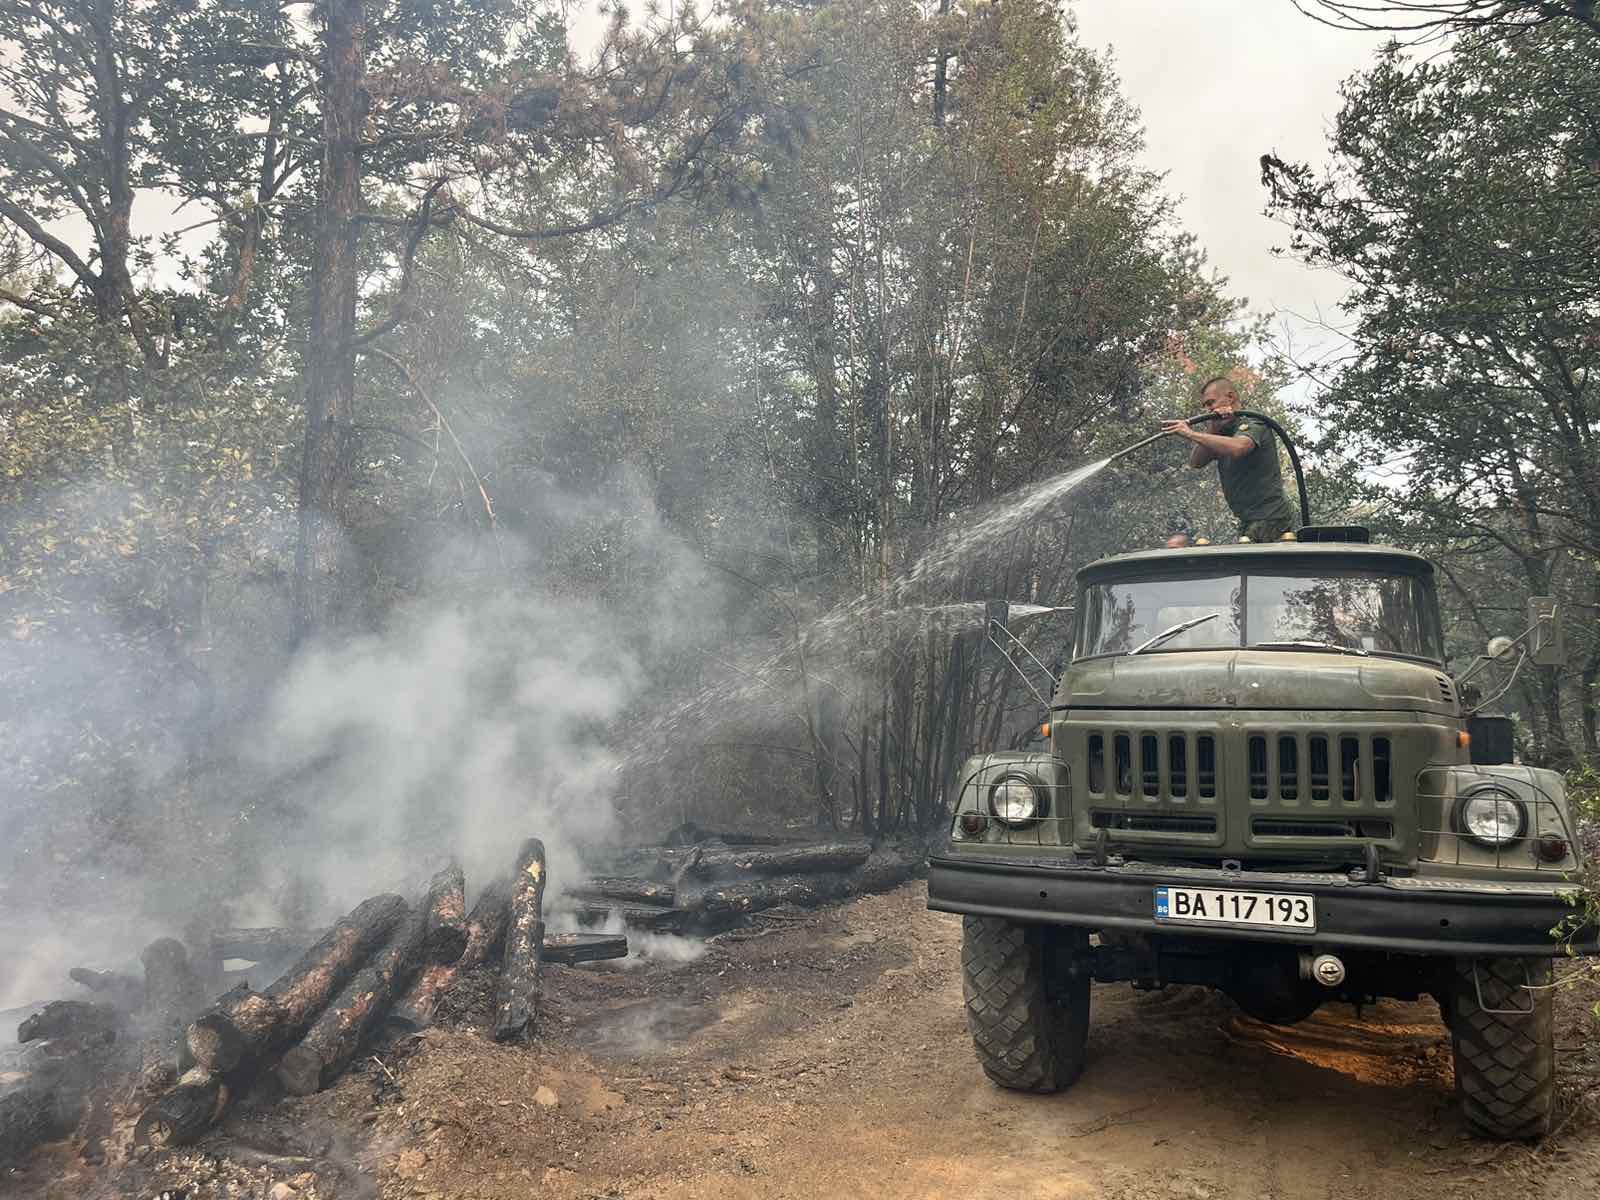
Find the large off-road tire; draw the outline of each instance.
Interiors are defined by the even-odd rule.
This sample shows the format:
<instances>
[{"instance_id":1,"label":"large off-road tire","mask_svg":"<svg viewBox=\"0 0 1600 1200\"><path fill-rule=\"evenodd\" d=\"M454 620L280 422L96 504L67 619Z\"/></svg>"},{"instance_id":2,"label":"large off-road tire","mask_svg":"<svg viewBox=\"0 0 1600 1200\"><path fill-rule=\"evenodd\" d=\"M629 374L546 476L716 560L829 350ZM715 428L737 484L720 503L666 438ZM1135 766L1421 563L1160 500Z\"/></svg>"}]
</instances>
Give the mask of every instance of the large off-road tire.
<instances>
[{"instance_id":1,"label":"large off-road tire","mask_svg":"<svg viewBox=\"0 0 1600 1200\"><path fill-rule=\"evenodd\" d=\"M1470 1129L1481 1136L1504 1140L1530 1140L1548 1133L1555 1091L1552 967L1549 959L1463 958L1455 960L1448 1020L1452 1034L1457 1096L1463 1118Z\"/></svg>"},{"instance_id":2,"label":"large off-road tire","mask_svg":"<svg viewBox=\"0 0 1600 1200\"><path fill-rule=\"evenodd\" d=\"M992 917L964 917L962 953L963 989L967 1022L980 1065L991 1080L1008 1089L1040 1093L1057 1092L1075 1081L1083 1069L1089 1017L1089 978L1087 972L1049 971L1046 954L1071 954L1065 943L1047 947L1048 932Z\"/></svg>"}]
</instances>

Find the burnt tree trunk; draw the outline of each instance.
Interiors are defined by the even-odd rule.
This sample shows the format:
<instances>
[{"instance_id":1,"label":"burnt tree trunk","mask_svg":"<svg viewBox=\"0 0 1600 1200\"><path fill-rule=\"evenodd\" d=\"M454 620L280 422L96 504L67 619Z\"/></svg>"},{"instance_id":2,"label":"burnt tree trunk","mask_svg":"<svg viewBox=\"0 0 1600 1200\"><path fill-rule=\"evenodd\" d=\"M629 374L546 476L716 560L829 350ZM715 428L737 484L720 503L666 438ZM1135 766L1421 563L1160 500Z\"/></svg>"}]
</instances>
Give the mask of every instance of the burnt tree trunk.
<instances>
[{"instance_id":1,"label":"burnt tree trunk","mask_svg":"<svg viewBox=\"0 0 1600 1200\"><path fill-rule=\"evenodd\" d=\"M145 1109L135 1128L135 1142L159 1148L192 1143L223 1114L229 1101L229 1088L219 1075L197 1067L184 1074L178 1084Z\"/></svg>"},{"instance_id":2,"label":"burnt tree trunk","mask_svg":"<svg viewBox=\"0 0 1600 1200\"><path fill-rule=\"evenodd\" d=\"M504 940L510 914L510 883L504 879L497 879L489 884L480 895L467 919L468 941L458 962L458 969L463 970L477 967L499 952Z\"/></svg>"},{"instance_id":3,"label":"burnt tree trunk","mask_svg":"<svg viewBox=\"0 0 1600 1200\"><path fill-rule=\"evenodd\" d=\"M20 1043L65 1037L93 1037L115 1031L125 1023L124 1015L111 1006L80 1001L54 1001L47 1004L38 1012L25 1019L18 1025L16 1039Z\"/></svg>"},{"instance_id":4,"label":"burnt tree trunk","mask_svg":"<svg viewBox=\"0 0 1600 1200\"><path fill-rule=\"evenodd\" d=\"M588 933L547 934L543 942L542 953L544 961L568 964L623 958L627 956L628 946L626 936Z\"/></svg>"},{"instance_id":5,"label":"burnt tree trunk","mask_svg":"<svg viewBox=\"0 0 1600 1200\"><path fill-rule=\"evenodd\" d=\"M343 526L352 465L351 419L355 390L355 329L359 278L357 257L361 200L361 138L369 101L364 85L366 23L362 0L326 0L322 73L323 153L311 285L310 324L305 347L306 425L299 493L299 535L295 557L293 639L297 644L322 629L339 626L346 614L349 571L344 569Z\"/></svg>"},{"instance_id":6,"label":"burnt tree trunk","mask_svg":"<svg viewBox=\"0 0 1600 1200\"><path fill-rule=\"evenodd\" d=\"M850 870L866 862L870 851L869 844L841 842L768 849L730 850L699 849L694 859L684 859L686 876L713 877L723 872L747 874L779 875ZM663 853L663 863L670 863L673 851Z\"/></svg>"},{"instance_id":7,"label":"burnt tree trunk","mask_svg":"<svg viewBox=\"0 0 1600 1200\"><path fill-rule=\"evenodd\" d=\"M428 888L424 904L426 931L426 956L431 963L455 964L464 950L468 939L464 873L460 865L452 864L433 876Z\"/></svg>"},{"instance_id":8,"label":"burnt tree trunk","mask_svg":"<svg viewBox=\"0 0 1600 1200\"><path fill-rule=\"evenodd\" d=\"M286 1042L302 1035L331 997L378 945L382 944L409 907L399 895L385 894L366 900L331 929L298 962L266 989L264 995L280 1008L282 1025L276 1032Z\"/></svg>"},{"instance_id":9,"label":"burnt tree trunk","mask_svg":"<svg viewBox=\"0 0 1600 1200\"><path fill-rule=\"evenodd\" d=\"M140 953L145 970L145 997L137 1016L136 1029L142 1035L140 1076L143 1085L150 1088L167 1086L181 1067L184 1026L206 1006L207 999L202 983L190 967L187 949L176 939L162 938L153 942Z\"/></svg>"},{"instance_id":10,"label":"burnt tree trunk","mask_svg":"<svg viewBox=\"0 0 1600 1200\"><path fill-rule=\"evenodd\" d=\"M433 964L424 967L401 999L397 1001L390 1015L391 1024L403 1030L418 1031L431 1024L440 1002L460 973L477 967L493 956L503 943L509 916L509 886L502 880L488 884L464 922L465 946L453 964Z\"/></svg>"},{"instance_id":11,"label":"burnt tree trunk","mask_svg":"<svg viewBox=\"0 0 1600 1200\"><path fill-rule=\"evenodd\" d=\"M185 1035L186 1052L198 1066L217 1072L228 1072L248 1060L258 1058L304 1033L331 996L387 936L406 908L400 896L382 895L365 901L332 928L265 992L255 992L242 984L220 998L214 1006L191 1024Z\"/></svg>"},{"instance_id":12,"label":"burnt tree trunk","mask_svg":"<svg viewBox=\"0 0 1600 1200\"><path fill-rule=\"evenodd\" d=\"M675 887L671 884L636 878L595 877L583 880L569 892L574 898L585 901L612 900L659 905L670 907L675 904Z\"/></svg>"},{"instance_id":13,"label":"burnt tree trunk","mask_svg":"<svg viewBox=\"0 0 1600 1200\"><path fill-rule=\"evenodd\" d=\"M509 922L493 1032L495 1040L504 1041L522 1038L536 1026L540 995L539 972L543 937L542 900L546 879L544 846L538 838L529 838L520 850L513 879Z\"/></svg>"},{"instance_id":14,"label":"burnt tree trunk","mask_svg":"<svg viewBox=\"0 0 1600 1200\"><path fill-rule=\"evenodd\" d=\"M349 1063L370 1031L374 1029L421 961L428 936L428 913L420 910L401 919L383 948L361 969L315 1021L304 1037L284 1054L274 1073L287 1092L297 1095L309 1095L328 1085Z\"/></svg>"}]
</instances>

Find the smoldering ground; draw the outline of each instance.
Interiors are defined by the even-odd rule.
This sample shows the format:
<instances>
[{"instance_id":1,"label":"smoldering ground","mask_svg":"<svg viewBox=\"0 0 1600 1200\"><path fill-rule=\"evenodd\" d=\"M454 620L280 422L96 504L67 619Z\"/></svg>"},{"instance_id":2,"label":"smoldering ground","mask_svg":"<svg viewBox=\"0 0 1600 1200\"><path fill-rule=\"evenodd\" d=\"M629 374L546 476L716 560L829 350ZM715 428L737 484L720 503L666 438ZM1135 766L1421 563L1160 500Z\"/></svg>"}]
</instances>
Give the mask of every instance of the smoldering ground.
<instances>
[{"instance_id":1,"label":"smoldering ground","mask_svg":"<svg viewBox=\"0 0 1600 1200\"><path fill-rule=\"evenodd\" d=\"M577 861L577 847L612 837L623 715L651 702L651 683L693 644L724 637L722 585L662 525L638 482L623 472L599 497L544 499L543 513L554 534L536 547L504 529L491 559L482 541L439 548L422 569L419 594L394 605L377 633L306 648L279 664L257 662L245 677L251 685L272 672L254 700L228 693L220 706L180 694L164 655L134 662L116 652L126 631L105 617L98 632L47 635L5 653L26 656L1 724L14 755L1 805L0 1009L73 993L68 966L137 969L137 950L153 937L180 933L196 917L240 924L317 924L379 890L414 894L430 872L452 857L462 863L474 890L507 871L520 838L541 835L556 871ZM603 583L558 593L543 585L552 553L580 555L598 539L655 585L621 603ZM218 641L264 614L243 609L216 615ZM148 736L150 720L171 736Z\"/></svg>"}]
</instances>

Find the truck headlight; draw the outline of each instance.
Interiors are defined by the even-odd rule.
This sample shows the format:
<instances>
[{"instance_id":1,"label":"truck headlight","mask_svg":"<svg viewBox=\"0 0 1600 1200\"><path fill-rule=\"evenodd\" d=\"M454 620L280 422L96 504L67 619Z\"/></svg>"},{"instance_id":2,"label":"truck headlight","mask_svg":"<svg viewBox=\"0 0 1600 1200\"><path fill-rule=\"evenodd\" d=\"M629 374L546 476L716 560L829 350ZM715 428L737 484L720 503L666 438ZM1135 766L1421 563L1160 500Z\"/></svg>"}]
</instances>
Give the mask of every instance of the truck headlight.
<instances>
[{"instance_id":1,"label":"truck headlight","mask_svg":"<svg viewBox=\"0 0 1600 1200\"><path fill-rule=\"evenodd\" d=\"M1480 844L1493 847L1505 846L1521 838L1526 833L1528 820L1526 807L1509 792L1497 786L1486 786L1468 792L1458 800L1455 810L1455 823L1457 830Z\"/></svg>"},{"instance_id":2,"label":"truck headlight","mask_svg":"<svg viewBox=\"0 0 1600 1200\"><path fill-rule=\"evenodd\" d=\"M1027 778L1019 775L1007 775L998 781L992 788L989 795L989 806L995 817L1004 823L1011 826L1025 825L1038 819L1043 809L1042 798L1036 785Z\"/></svg>"}]
</instances>

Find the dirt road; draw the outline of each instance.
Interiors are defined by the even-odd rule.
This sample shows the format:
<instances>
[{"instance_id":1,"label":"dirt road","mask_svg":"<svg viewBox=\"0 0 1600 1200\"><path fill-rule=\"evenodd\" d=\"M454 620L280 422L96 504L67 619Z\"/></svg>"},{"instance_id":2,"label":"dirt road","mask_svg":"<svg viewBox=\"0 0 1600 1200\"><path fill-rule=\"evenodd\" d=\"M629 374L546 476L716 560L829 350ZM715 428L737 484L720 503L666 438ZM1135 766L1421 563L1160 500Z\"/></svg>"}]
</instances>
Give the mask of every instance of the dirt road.
<instances>
[{"instance_id":1,"label":"dirt road","mask_svg":"<svg viewBox=\"0 0 1600 1200\"><path fill-rule=\"evenodd\" d=\"M335 1131L319 1167L293 1178L285 1195L578 1200L705 1200L735 1197L1056 1198L1346 1200L1457 1197L1600 1197L1600 1124L1574 1075L1563 1095L1560 1132L1541 1147L1497 1146L1464 1137L1451 1110L1449 1048L1432 1005L1385 1004L1363 1015L1335 1006L1293 1030L1268 1029L1199 989L1140 995L1123 985L1096 989L1090 1065L1078 1086L1057 1097L1026 1097L999 1091L984 1079L969 1049L960 1007L959 920L925 911L925 888L915 885L823 912L773 920L715 943L698 961L628 970L554 969L542 1046L508 1050L466 1032L429 1034L418 1047L348 1077L329 1093L233 1118L215 1154L298 1130ZM1587 1038L1592 1018L1575 1002L1565 1012L1562 1044ZM190 1155L189 1198L253 1193L213 1188ZM145 1178L150 1190L183 1173L178 1163ZM261 1196L284 1172L257 1171Z\"/></svg>"}]
</instances>

